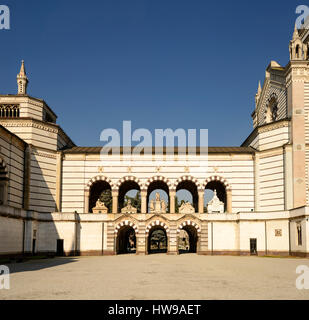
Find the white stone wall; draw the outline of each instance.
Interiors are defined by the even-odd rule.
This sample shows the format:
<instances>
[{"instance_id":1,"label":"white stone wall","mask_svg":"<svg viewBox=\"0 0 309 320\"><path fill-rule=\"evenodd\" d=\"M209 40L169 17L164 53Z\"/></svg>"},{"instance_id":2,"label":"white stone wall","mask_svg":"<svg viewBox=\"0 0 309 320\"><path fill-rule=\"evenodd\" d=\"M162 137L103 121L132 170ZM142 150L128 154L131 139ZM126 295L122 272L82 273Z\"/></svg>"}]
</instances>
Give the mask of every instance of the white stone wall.
<instances>
[{"instance_id":1,"label":"white stone wall","mask_svg":"<svg viewBox=\"0 0 309 320\"><path fill-rule=\"evenodd\" d=\"M256 178L259 179L259 188L255 191L259 193L259 210L264 211L280 211L284 210L284 158L283 154L281 150L274 153L270 152L261 153L259 163L259 176Z\"/></svg>"},{"instance_id":2,"label":"white stone wall","mask_svg":"<svg viewBox=\"0 0 309 320\"><path fill-rule=\"evenodd\" d=\"M0 254L4 255L7 254L21 254L23 247L23 220L19 219L16 219L0 216ZM1 206L0 209L1 211Z\"/></svg>"},{"instance_id":3,"label":"white stone wall","mask_svg":"<svg viewBox=\"0 0 309 320\"><path fill-rule=\"evenodd\" d=\"M52 151L45 150L41 150L38 148L33 148L31 154L31 165L30 194L29 209L40 212L44 212L48 213L55 211L56 205L56 153Z\"/></svg>"},{"instance_id":4,"label":"white stone wall","mask_svg":"<svg viewBox=\"0 0 309 320\"><path fill-rule=\"evenodd\" d=\"M105 161L100 161L99 155L70 154L66 153L63 160L62 177L62 203L61 211L66 212L72 212L76 211L80 213L84 212L84 193L88 182L95 177L99 175L106 177L112 181L115 185L124 177L129 176L133 176L139 179L141 184L145 184L149 178L156 176L161 176L167 179L173 184L180 178L186 175L190 175L197 179L199 184L203 184L208 177L213 176L218 176L224 178L229 184L232 190L232 208L233 212L246 211L251 211L254 207L254 163L251 155L209 155L208 160L208 168L199 156L191 156L187 162L180 159L177 161L170 161L167 159L163 161L151 161L151 157L135 156L132 161L125 160L121 161L114 159L109 159ZM185 171L186 166L190 168L190 172ZM156 168L160 168L159 173Z\"/></svg>"}]
</instances>

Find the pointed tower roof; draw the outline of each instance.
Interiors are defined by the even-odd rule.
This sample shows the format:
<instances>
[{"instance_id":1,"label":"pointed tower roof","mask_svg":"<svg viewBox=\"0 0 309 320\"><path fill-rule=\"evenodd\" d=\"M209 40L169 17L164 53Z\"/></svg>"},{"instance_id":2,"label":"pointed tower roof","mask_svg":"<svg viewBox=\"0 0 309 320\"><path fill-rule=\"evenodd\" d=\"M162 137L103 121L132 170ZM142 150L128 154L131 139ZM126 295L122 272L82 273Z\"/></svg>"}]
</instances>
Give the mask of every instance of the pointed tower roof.
<instances>
[{"instance_id":1,"label":"pointed tower roof","mask_svg":"<svg viewBox=\"0 0 309 320\"><path fill-rule=\"evenodd\" d=\"M18 75L20 77L27 77L26 74L24 62L24 60L22 60L21 65L20 71Z\"/></svg>"},{"instance_id":2,"label":"pointed tower roof","mask_svg":"<svg viewBox=\"0 0 309 320\"><path fill-rule=\"evenodd\" d=\"M299 34L298 31L296 24L295 25L293 35L292 40L295 40L299 38Z\"/></svg>"},{"instance_id":3,"label":"pointed tower roof","mask_svg":"<svg viewBox=\"0 0 309 320\"><path fill-rule=\"evenodd\" d=\"M261 86L261 82L259 80L257 93L259 96L262 90Z\"/></svg>"}]
</instances>

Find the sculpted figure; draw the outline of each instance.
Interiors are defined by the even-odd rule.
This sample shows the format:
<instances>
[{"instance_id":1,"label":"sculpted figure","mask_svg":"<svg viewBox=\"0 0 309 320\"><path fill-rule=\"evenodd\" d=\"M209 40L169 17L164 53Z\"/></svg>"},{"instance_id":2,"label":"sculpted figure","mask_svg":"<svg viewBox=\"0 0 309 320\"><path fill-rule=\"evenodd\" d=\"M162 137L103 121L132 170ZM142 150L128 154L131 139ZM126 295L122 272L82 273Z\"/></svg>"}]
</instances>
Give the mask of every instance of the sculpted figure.
<instances>
[{"instance_id":1,"label":"sculpted figure","mask_svg":"<svg viewBox=\"0 0 309 320\"><path fill-rule=\"evenodd\" d=\"M221 200L217 197L217 193L215 189L214 192L214 194L212 199L208 202L207 207L207 212L210 213L223 213L224 211L224 203L220 201Z\"/></svg>"},{"instance_id":2,"label":"sculpted figure","mask_svg":"<svg viewBox=\"0 0 309 320\"><path fill-rule=\"evenodd\" d=\"M137 213L137 207L136 209L133 205L132 207L131 200L129 199L127 203L127 207L126 205L125 207L121 209L121 213Z\"/></svg>"},{"instance_id":3,"label":"sculpted figure","mask_svg":"<svg viewBox=\"0 0 309 320\"><path fill-rule=\"evenodd\" d=\"M100 197L96 202L96 206L92 208L92 212L95 213L108 213L108 209L105 205L105 203L100 200Z\"/></svg>"},{"instance_id":4,"label":"sculpted figure","mask_svg":"<svg viewBox=\"0 0 309 320\"><path fill-rule=\"evenodd\" d=\"M194 207L190 204L192 203L187 202L183 202L181 206L179 208L179 213L194 213L195 211Z\"/></svg>"}]
</instances>

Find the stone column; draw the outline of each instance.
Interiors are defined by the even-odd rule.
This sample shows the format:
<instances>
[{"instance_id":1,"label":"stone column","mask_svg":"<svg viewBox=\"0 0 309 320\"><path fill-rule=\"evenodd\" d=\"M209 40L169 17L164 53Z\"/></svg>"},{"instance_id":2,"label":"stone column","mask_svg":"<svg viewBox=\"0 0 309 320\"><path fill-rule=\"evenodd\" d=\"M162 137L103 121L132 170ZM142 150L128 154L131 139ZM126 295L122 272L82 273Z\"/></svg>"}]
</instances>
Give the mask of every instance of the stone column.
<instances>
[{"instance_id":1,"label":"stone column","mask_svg":"<svg viewBox=\"0 0 309 320\"><path fill-rule=\"evenodd\" d=\"M170 212L168 213L175 213L175 202L176 194L176 190L170 190L169 193L169 202L170 200L169 209L171 210L169 210Z\"/></svg>"},{"instance_id":2,"label":"stone column","mask_svg":"<svg viewBox=\"0 0 309 320\"><path fill-rule=\"evenodd\" d=\"M175 222L171 222L169 232L167 233L168 241L168 249L167 253L170 255L177 255L178 253L178 243L177 239L178 237L177 230L177 226Z\"/></svg>"},{"instance_id":3,"label":"stone column","mask_svg":"<svg viewBox=\"0 0 309 320\"><path fill-rule=\"evenodd\" d=\"M204 190L199 190L198 193L198 213L200 214L204 213Z\"/></svg>"},{"instance_id":4,"label":"stone column","mask_svg":"<svg viewBox=\"0 0 309 320\"><path fill-rule=\"evenodd\" d=\"M228 189L227 191L226 189L227 201L227 213L232 213L232 193L230 189Z\"/></svg>"},{"instance_id":5,"label":"stone column","mask_svg":"<svg viewBox=\"0 0 309 320\"><path fill-rule=\"evenodd\" d=\"M142 190L141 193L141 213L145 214L146 212L147 214L147 192L146 190Z\"/></svg>"},{"instance_id":6,"label":"stone column","mask_svg":"<svg viewBox=\"0 0 309 320\"><path fill-rule=\"evenodd\" d=\"M136 235L136 254L141 255L145 255L147 250L146 249L146 245L145 228L145 223L141 224L140 224L138 228L138 232Z\"/></svg>"},{"instance_id":7,"label":"stone column","mask_svg":"<svg viewBox=\"0 0 309 320\"><path fill-rule=\"evenodd\" d=\"M88 213L90 212L89 209L89 190L85 190L84 193L84 213Z\"/></svg>"},{"instance_id":8,"label":"stone column","mask_svg":"<svg viewBox=\"0 0 309 320\"><path fill-rule=\"evenodd\" d=\"M118 190L112 190L112 213L118 213Z\"/></svg>"}]
</instances>

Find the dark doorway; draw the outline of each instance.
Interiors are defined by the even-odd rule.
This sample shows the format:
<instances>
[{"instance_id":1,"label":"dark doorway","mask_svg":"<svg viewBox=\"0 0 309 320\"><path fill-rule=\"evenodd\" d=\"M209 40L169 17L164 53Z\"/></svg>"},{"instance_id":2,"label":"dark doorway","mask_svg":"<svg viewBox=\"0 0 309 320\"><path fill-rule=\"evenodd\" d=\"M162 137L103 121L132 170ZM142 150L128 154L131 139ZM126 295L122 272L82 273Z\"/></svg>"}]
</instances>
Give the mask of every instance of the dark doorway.
<instances>
[{"instance_id":1,"label":"dark doorway","mask_svg":"<svg viewBox=\"0 0 309 320\"><path fill-rule=\"evenodd\" d=\"M36 239L33 239L32 244L32 254L35 255L36 249Z\"/></svg>"},{"instance_id":2,"label":"dark doorway","mask_svg":"<svg viewBox=\"0 0 309 320\"><path fill-rule=\"evenodd\" d=\"M178 248L179 254L188 253L195 253L197 252L197 248L198 236L196 228L192 226L185 226L180 232L178 238Z\"/></svg>"},{"instance_id":3,"label":"dark doorway","mask_svg":"<svg viewBox=\"0 0 309 320\"><path fill-rule=\"evenodd\" d=\"M257 255L257 239L255 238L251 238L250 241L250 254L253 255Z\"/></svg>"},{"instance_id":4,"label":"dark doorway","mask_svg":"<svg viewBox=\"0 0 309 320\"><path fill-rule=\"evenodd\" d=\"M168 248L167 243L167 238L166 231L161 227L154 227L149 231L148 242L148 252L149 254L154 253L166 253Z\"/></svg>"},{"instance_id":5,"label":"dark doorway","mask_svg":"<svg viewBox=\"0 0 309 320\"><path fill-rule=\"evenodd\" d=\"M57 239L57 250L56 255L59 256L63 256L64 254L64 240L62 239Z\"/></svg>"},{"instance_id":6,"label":"dark doorway","mask_svg":"<svg viewBox=\"0 0 309 320\"><path fill-rule=\"evenodd\" d=\"M132 227L128 226L123 226L119 231L118 233L116 246L116 250L117 254L121 254L136 253L136 238L135 231Z\"/></svg>"}]
</instances>

